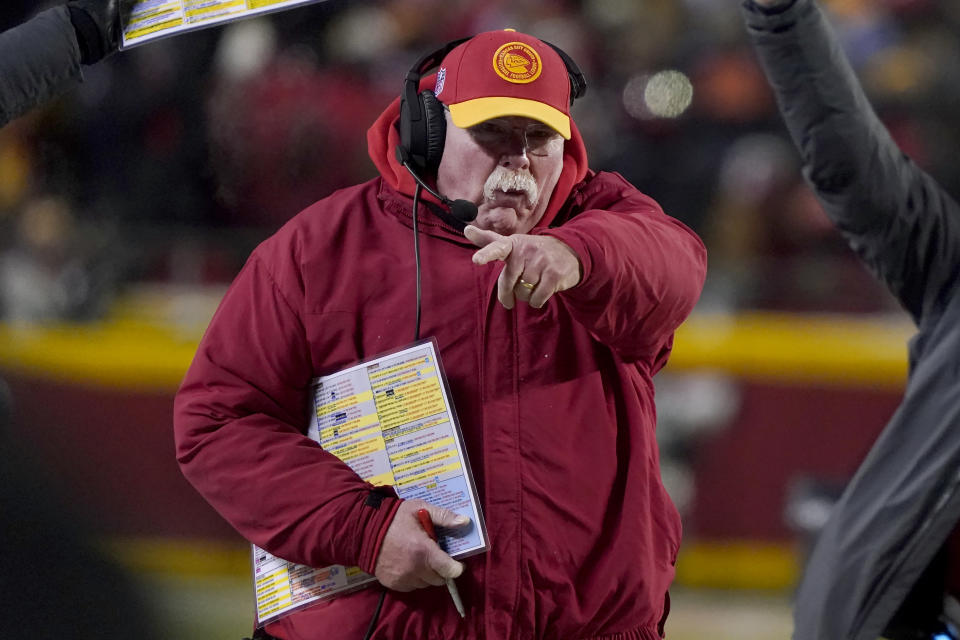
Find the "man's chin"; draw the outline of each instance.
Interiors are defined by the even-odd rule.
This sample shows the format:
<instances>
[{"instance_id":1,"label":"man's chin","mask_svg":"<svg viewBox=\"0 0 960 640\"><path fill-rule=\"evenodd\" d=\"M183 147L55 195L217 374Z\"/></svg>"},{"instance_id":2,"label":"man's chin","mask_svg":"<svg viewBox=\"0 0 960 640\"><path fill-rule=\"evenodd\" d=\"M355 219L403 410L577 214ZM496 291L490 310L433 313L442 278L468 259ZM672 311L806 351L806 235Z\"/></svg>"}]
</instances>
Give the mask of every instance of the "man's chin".
<instances>
[{"instance_id":1,"label":"man's chin","mask_svg":"<svg viewBox=\"0 0 960 640\"><path fill-rule=\"evenodd\" d=\"M515 233L525 233L534 225L529 223L531 212L525 208L518 209L513 207L494 204L488 204L481 207L477 218L473 224L480 228L493 231L502 235L509 235Z\"/></svg>"}]
</instances>

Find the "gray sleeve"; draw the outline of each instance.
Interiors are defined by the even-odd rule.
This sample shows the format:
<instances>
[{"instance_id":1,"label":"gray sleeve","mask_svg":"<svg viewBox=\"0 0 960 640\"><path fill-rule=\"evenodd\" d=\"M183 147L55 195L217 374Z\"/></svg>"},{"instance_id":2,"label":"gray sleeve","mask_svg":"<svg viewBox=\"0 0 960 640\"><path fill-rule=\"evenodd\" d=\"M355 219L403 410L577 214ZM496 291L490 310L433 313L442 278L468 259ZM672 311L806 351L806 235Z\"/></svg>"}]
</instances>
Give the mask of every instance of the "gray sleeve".
<instances>
[{"instance_id":1,"label":"gray sleeve","mask_svg":"<svg viewBox=\"0 0 960 640\"><path fill-rule=\"evenodd\" d=\"M781 12L767 12L746 0L741 7L749 35L776 96L782 116L802 159L804 174L828 214L864 262L890 289L919 324L937 318L957 286L960 269L960 208L951 197L898 148L874 112L830 25L813 0L797 0Z\"/></svg>"},{"instance_id":2,"label":"gray sleeve","mask_svg":"<svg viewBox=\"0 0 960 640\"><path fill-rule=\"evenodd\" d=\"M67 7L63 5L42 12L27 22L0 34L0 127L34 107L56 97L77 85L82 79L79 47Z\"/></svg>"}]
</instances>

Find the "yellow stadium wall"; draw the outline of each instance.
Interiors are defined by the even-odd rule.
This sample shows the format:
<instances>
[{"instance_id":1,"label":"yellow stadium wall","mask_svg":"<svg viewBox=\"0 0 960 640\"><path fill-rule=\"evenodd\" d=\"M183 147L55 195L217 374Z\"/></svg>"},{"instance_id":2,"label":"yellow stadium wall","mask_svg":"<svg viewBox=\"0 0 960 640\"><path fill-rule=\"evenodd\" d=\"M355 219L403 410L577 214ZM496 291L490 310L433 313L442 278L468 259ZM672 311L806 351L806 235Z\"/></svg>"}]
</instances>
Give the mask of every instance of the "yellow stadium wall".
<instances>
[{"instance_id":1,"label":"yellow stadium wall","mask_svg":"<svg viewBox=\"0 0 960 640\"><path fill-rule=\"evenodd\" d=\"M899 401L906 375L906 342L913 330L905 321L757 313L730 316L695 315L678 332L668 374L711 371L733 376L741 393L740 409L728 427L704 439L697 450L694 468L696 496L685 521L685 542L678 566L678 582L691 585L761 588L788 588L797 578L801 549L783 524L782 514L789 482L803 473L844 479L850 475ZM93 521L128 565L144 570L245 572L248 558L243 540L188 486L176 467L171 432L172 396L191 359L202 328L186 331L146 320L144 314L119 314L97 325L30 328L0 327L0 368L12 391L16 406L15 435L37 457L77 509Z\"/></svg>"}]
</instances>

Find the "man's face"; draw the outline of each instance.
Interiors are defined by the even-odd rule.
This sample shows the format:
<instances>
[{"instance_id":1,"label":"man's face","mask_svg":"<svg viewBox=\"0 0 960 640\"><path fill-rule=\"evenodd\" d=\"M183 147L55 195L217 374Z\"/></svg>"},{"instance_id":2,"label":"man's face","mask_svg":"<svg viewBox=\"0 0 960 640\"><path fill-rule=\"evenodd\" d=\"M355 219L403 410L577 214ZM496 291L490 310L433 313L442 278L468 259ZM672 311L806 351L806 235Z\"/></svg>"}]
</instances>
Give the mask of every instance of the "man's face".
<instances>
[{"instance_id":1,"label":"man's face","mask_svg":"<svg viewBox=\"0 0 960 640\"><path fill-rule=\"evenodd\" d=\"M453 125L448 112L444 150L438 170L437 185L439 192L452 199L466 199L478 205L478 215L473 225L505 235L529 232L543 216L563 167L563 138L549 126L530 118L513 116L491 119L465 130Z\"/></svg>"}]
</instances>

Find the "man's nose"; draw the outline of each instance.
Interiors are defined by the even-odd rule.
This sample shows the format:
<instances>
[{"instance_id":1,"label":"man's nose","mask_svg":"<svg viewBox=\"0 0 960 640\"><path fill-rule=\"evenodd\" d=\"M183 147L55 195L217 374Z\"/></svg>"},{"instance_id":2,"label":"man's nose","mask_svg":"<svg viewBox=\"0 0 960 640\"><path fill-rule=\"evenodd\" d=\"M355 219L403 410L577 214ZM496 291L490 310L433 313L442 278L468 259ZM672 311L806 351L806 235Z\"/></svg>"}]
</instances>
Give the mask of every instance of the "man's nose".
<instances>
[{"instance_id":1,"label":"man's nose","mask_svg":"<svg viewBox=\"0 0 960 640\"><path fill-rule=\"evenodd\" d=\"M504 146L500 161L500 165L509 169L524 169L528 168L530 164L526 148L526 142L523 131L514 131L514 135L510 137L509 144Z\"/></svg>"}]
</instances>

